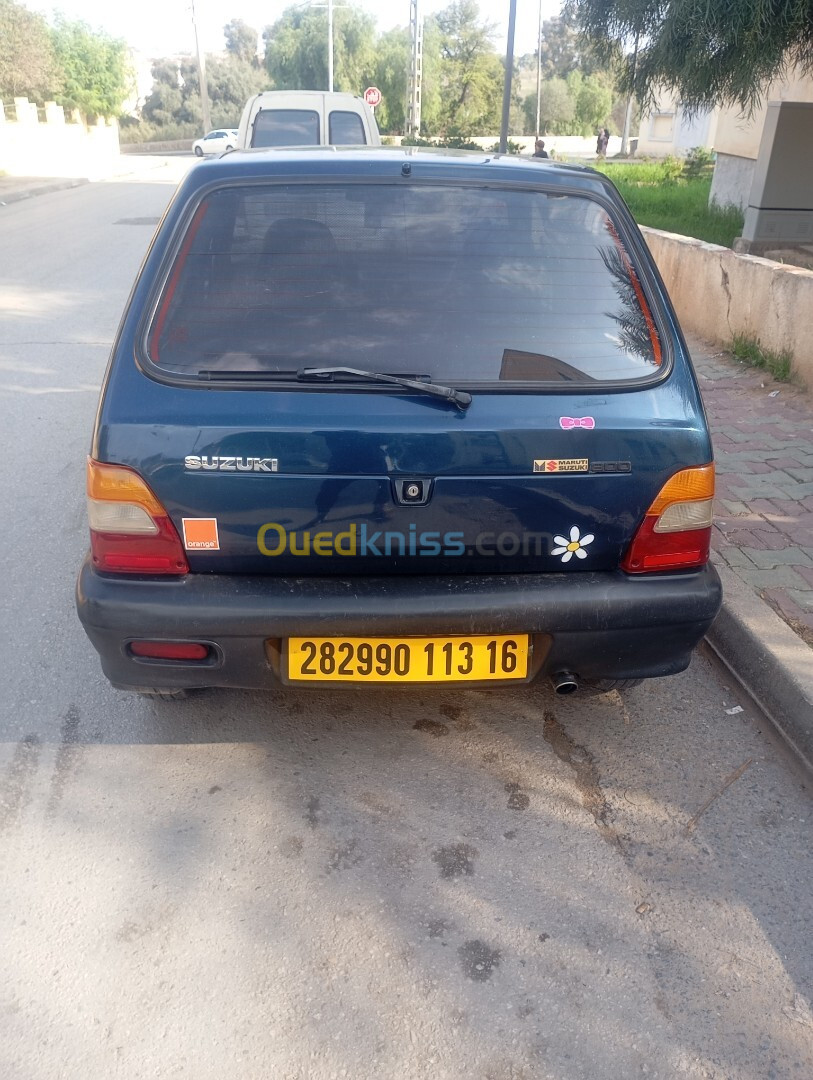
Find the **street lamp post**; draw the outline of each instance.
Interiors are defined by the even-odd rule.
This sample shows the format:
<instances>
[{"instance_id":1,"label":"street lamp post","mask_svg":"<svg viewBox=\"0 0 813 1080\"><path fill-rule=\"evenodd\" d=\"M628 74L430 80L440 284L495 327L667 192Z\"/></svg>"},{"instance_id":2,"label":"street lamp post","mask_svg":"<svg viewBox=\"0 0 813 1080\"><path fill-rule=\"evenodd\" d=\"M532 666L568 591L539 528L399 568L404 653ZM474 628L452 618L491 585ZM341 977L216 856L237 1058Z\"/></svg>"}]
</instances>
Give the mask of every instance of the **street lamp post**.
<instances>
[{"instance_id":1,"label":"street lamp post","mask_svg":"<svg viewBox=\"0 0 813 1080\"><path fill-rule=\"evenodd\" d=\"M507 46L506 50L505 73L501 128L499 148L500 153L506 153L507 147L511 92L513 69L514 42L516 14L516 0L510 0Z\"/></svg>"},{"instance_id":2,"label":"street lamp post","mask_svg":"<svg viewBox=\"0 0 813 1080\"><path fill-rule=\"evenodd\" d=\"M201 50L199 40L195 9L195 0L191 0L191 14L195 40L197 63L199 78L203 129L203 134L209 132L212 128L205 65L205 57Z\"/></svg>"},{"instance_id":3,"label":"street lamp post","mask_svg":"<svg viewBox=\"0 0 813 1080\"><path fill-rule=\"evenodd\" d=\"M334 0L326 0L326 3L312 3L308 6L313 9L319 9L326 8L328 19L328 89L332 94L334 87ZM337 6L345 6L341 4Z\"/></svg>"},{"instance_id":4,"label":"street lamp post","mask_svg":"<svg viewBox=\"0 0 813 1080\"><path fill-rule=\"evenodd\" d=\"M628 153L628 142L630 134L634 98L631 90L627 102L622 133L620 151L620 156L626 157ZM632 64L632 78L634 82L636 72L639 41L639 33L636 33L634 45Z\"/></svg>"},{"instance_id":5,"label":"street lamp post","mask_svg":"<svg viewBox=\"0 0 813 1080\"><path fill-rule=\"evenodd\" d=\"M542 0L539 0L538 24L537 79L536 114L536 129L535 133L537 140L541 134L540 128L541 120L541 65L542 23Z\"/></svg>"},{"instance_id":6,"label":"street lamp post","mask_svg":"<svg viewBox=\"0 0 813 1080\"><path fill-rule=\"evenodd\" d=\"M333 12L333 0L327 0L328 18L328 89L332 94L334 86L334 35Z\"/></svg>"}]
</instances>

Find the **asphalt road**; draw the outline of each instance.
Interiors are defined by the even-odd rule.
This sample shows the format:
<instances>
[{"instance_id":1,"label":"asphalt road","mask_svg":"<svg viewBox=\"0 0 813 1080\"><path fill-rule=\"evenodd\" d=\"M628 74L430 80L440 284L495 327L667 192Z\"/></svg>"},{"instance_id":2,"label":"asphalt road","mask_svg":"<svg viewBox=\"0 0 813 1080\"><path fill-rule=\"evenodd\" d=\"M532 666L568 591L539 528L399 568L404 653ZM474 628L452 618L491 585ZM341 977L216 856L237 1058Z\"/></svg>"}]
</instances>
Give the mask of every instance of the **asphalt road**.
<instances>
[{"instance_id":1,"label":"asphalt road","mask_svg":"<svg viewBox=\"0 0 813 1080\"><path fill-rule=\"evenodd\" d=\"M85 548L84 465L99 380L130 284L183 160L128 181L96 184L0 208L0 406L2 410L3 672L0 729L0 1073L6 1080L168 1077L293 1080L459 1080L625 1080L632 1077L800 1078L813 1076L811 826L810 783L708 654L700 652L688 673L619 695L556 700L550 692L213 693L170 704L144 700L108 689L74 614L72 585Z\"/></svg>"}]
</instances>

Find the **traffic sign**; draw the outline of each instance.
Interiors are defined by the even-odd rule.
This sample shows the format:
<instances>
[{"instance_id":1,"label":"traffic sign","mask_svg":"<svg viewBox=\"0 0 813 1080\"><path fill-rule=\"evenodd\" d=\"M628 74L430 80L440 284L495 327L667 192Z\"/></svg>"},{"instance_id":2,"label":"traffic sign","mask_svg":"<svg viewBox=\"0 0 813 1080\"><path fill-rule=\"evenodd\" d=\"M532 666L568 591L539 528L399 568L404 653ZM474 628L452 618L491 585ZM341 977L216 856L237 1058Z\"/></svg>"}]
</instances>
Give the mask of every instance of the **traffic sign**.
<instances>
[{"instance_id":1,"label":"traffic sign","mask_svg":"<svg viewBox=\"0 0 813 1080\"><path fill-rule=\"evenodd\" d=\"M375 107L380 104L382 97L381 91L376 86L371 86L366 89L363 96L366 103L372 107Z\"/></svg>"}]
</instances>

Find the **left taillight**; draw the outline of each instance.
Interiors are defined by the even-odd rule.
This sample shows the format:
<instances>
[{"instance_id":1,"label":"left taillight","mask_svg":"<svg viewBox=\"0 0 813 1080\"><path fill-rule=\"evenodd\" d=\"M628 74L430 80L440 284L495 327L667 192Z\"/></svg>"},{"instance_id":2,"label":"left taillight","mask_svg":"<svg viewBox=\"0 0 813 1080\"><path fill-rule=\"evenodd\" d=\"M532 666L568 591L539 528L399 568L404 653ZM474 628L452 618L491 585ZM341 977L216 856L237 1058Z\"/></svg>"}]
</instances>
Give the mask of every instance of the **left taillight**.
<instances>
[{"instance_id":1,"label":"left taillight","mask_svg":"<svg viewBox=\"0 0 813 1080\"><path fill-rule=\"evenodd\" d=\"M187 573L189 568L179 536L166 511L144 480L130 467L100 463L88 457L87 468L87 489L92 561L97 570L113 573L180 575Z\"/></svg>"}]
</instances>

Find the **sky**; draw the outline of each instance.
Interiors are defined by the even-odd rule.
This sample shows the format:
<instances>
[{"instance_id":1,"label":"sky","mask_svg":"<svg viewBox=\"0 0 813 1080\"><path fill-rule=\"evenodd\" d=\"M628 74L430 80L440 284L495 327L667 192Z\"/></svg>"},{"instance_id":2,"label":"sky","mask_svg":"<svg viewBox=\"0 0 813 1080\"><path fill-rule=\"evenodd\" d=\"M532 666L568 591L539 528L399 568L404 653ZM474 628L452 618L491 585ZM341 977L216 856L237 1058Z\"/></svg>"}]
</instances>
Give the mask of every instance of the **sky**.
<instances>
[{"instance_id":1,"label":"sky","mask_svg":"<svg viewBox=\"0 0 813 1080\"><path fill-rule=\"evenodd\" d=\"M95 29L103 29L113 36L122 38L132 47L150 57L194 51L190 0L119 0L118 4L105 0L62 0L54 7L71 19L83 19ZM198 25L202 48L208 52L220 52L223 48L222 27L233 18L240 18L259 31L276 20L284 9L292 4L289 0L195 0ZM515 55L535 52L540 0L517 0ZM351 0L374 16L380 31L409 23L409 0ZM481 16L497 24L495 47L503 53L506 47L509 0L479 0ZM543 20L557 15L561 6L561 0L541 0ZM424 14L430 14L446 6L449 0L419 0ZM33 0L22 0L29 8L50 15L50 5Z\"/></svg>"}]
</instances>

